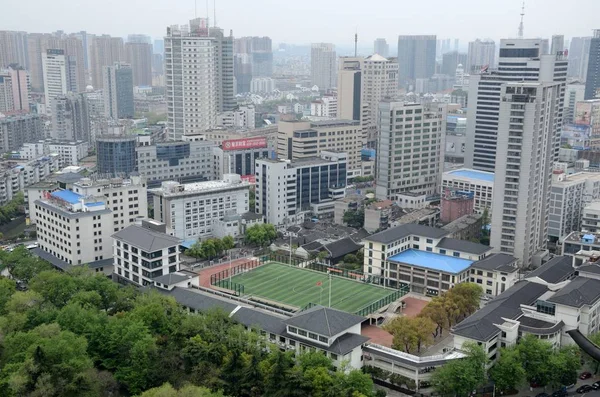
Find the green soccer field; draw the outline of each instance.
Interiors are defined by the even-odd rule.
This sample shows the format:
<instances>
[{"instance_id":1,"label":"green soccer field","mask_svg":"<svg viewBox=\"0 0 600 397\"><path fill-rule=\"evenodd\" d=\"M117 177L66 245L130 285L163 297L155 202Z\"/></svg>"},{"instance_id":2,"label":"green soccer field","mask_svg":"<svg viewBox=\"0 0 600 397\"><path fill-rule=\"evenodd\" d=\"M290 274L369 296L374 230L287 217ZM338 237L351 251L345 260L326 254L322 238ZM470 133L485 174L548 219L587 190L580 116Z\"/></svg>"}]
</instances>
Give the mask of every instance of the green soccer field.
<instances>
[{"instance_id":1,"label":"green soccer field","mask_svg":"<svg viewBox=\"0 0 600 397\"><path fill-rule=\"evenodd\" d=\"M297 307L302 308L311 303L325 306L329 306L329 274L290 266L279 263L269 263L247 272L233 276L232 281L244 286L244 294L259 297ZM342 277L332 276L331 297L331 307L347 312L354 313L370 304L394 293L395 291L372 285L350 280ZM322 285L318 286L319 281Z\"/></svg>"}]
</instances>

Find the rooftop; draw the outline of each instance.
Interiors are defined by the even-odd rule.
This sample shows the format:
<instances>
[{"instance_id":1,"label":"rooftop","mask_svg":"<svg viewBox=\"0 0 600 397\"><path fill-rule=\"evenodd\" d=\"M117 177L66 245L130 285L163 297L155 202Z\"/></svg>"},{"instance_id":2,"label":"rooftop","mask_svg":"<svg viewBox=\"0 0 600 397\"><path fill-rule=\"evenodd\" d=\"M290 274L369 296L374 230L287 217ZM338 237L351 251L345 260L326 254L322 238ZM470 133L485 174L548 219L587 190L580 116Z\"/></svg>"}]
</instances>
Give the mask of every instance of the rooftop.
<instances>
[{"instance_id":1,"label":"rooftop","mask_svg":"<svg viewBox=\"0 0 600 397\"><path fill-rule=\"evenodd\" d=\"M600 298L600 280L583 277L576 277L547 300L549 302L561 304L572 307L581 307L584 305L594 305Z\"/></svg>"},{"instance_id":2,"label":"rooftop","mask_svg":"<svg viewBox=\"0 0 600 397\"><path fill-rule=\"evenodd\" d=\"M444 255L426 251L421 251L413 249L409 249L388 258L388 261L398 262L444 272L449 273L460 273L469 268L474 261L456 257Z\"/></svg>"},{"instance_id":3,"label":"rooftop","mask_svg":"<svg viewBox=\"0 0 600 397\"><path fill-rule=\"evenodd\" d=\"M411 223L408 223L377 233L367 238L365 240L386 244L396 241L405 237L413 235L434 238L442 238L449 234L449 232L445 230L433 227Z\"/></svg>"},{"instance_id":4,"label":"rooftop","mask_svg":"<svg viewBox=\"0 0 600 397\"><path fill-rule=\"evenodd\" d=\"M285 324L293 326L325 336L331 337L337 335L355 325L362 323L365 319L364 317L351 314L342 311L327 307L319 306L315 306L311 308L296 314L291 318L285 320Z\"/></svg>"},{"instance_id":5,"label":"rooftop","mask_svg":"<svg viewBox=\"0 0 600 397\"><path fill-rule=\"evenodd\" d=\"M83 196L69 190L57 190L59 191L52 192L51 195L52 196L67 202L70 204L75 204L79 203L80 199L83 199Z\"/></svg>"},{"instance_id":6,"label":"rooftop","mask_svg":"<svg viewBox=\"0 0 600 397\"><path fill-rule=\"evenodd\" d=\"M166 285L172 285L186 280L192 277L183 274L177 273L171 273L153 278L153 281L159 283Z\"/></svg>"},{"instance_id":7,"label":"rooftop","mask_svg":"<svg viewBox=\"0 0 600 397\"><path fill-rule=\"evenodd\" d=\"M438 248L440 248L458 251L474 254L480 255L490 251L492 247L477 243L469 241L456 239L455 238L443 237L437 245Z\"/></svg>"},{"instance_id":8,"label":"rooftop","mask_svg":"<svg viewBox=\"0 0 600 397\"><path fill-rule=\"evenodd\" d=\"M558 256L555 257L532 272L526 275L526 279L538 278L548 283L555 284L564 281L571 277L575 270L572 265L572 258L569 256Z\"/></svg>"},{"instance_id":9,"label":"rooftop","mask_svg":"<svg viewBox=\"0 0 600 397\"><path fill-rule=\"evenodd\" d=\"M176 182L164 183L163 181L162 187L151 189L149 191L154 194L164 196L179 196L192 194L205 193L236 188L249 187L249 183L245 181L236 182L222 181L206 181L202 182L198 182L185 184L180 184Z\"/></svg>"},{"instance_id":10,"label":"rooftop","mask_svg":"<svg viewBox=\"0 0 600 397\"><path fill-rule=\"evenodd\" d=\"M478 261L474 263L472 267L485 270L494 270L508 273L512 273L517 271L519 269L515 266L513 266L517 260L516 258L510 255L503 253L496 253L488 256L483 259Z\"/></svg>"},{"instance_id":11,"label":"rooftop","mask_svg":"<svg viewBox=\"0 0 600 397\"><path fill-rule=\"evenodd\" d=\"M475 170L471 169L463 168L464 169L459 169L451 171L445 173L454 176L459 177L479 180L489 182L494 182L494 173Z\"/></svg>"},{"instance_id":12,"label":"rooftop","mask_svg":"<svg viewBox=\"0 0 600 397\"><path fill-rule=\"evenodd\" d=\"M148 252L152 252L179 245L181 240L175 237L136 225L131 225L112 235L113 238L121 240L142 250Z\"/></svg>"}]
</instances>

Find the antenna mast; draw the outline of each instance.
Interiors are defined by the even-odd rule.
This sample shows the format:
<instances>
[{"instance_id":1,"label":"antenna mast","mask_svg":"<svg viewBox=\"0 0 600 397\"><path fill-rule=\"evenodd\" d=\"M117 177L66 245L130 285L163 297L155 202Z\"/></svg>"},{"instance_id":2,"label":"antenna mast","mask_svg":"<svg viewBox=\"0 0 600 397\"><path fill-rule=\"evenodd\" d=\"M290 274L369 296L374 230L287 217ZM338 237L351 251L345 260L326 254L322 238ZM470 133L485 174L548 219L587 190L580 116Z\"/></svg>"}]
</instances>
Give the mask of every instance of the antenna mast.
<instances>
[{"instance_id":1,"label":"antenna mast","mask_svg":"<svg viewBox=\"0 0 600 397\"><path fill-rule=\"evenodd\" d=\"M354 37L355 41L354 39L355 43L355 57L357 57L357 39L358 41L357 34L357 30L355 33L355 39Z\"/></svg>"},{"instance_id":2,"label":"antenna mast","mask_svg":"<svg viewBox=\"0 0 600 397\"><path fill-rule=\"evenodd\" d=\"M217 27L216 9L216 0L213 0L213 5L214 19L213 23L214 27Z\"/></svg>"},{"instance_id":3,"label":"antenna mast","mask_svg":"<svg viewBox=\"0 0 600 397\"><path fill-rule=\"evenodd\" d=\"M521 40L523 38L524 34L524 25L523 21L525 13L525 1L523 0L521 12L520 17L521 15L521 18L519 26L518 36Z\"/></svg>"}]
</instances>

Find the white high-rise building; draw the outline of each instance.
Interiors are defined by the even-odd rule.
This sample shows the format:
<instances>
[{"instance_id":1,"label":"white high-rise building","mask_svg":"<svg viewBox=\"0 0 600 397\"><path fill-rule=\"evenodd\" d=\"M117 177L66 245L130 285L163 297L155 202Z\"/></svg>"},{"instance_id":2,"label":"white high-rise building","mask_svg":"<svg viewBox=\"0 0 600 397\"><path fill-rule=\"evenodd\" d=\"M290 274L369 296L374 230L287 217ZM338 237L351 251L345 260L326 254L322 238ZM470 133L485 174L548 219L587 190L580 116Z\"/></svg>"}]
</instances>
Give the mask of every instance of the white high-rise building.
<instances>
[{"instance_id":1,"label":"white high-rise building","mask_svg":"<svg viewBox=\"0 0 600 397\"><path fill-rule=\"evenodd\" d=\"M499 136L498 119L500 104L500 88L503 83L516 81L535 82L560 82L562 92L560 98L562 112L567 71L567 59L561 55L543 55L544 40L540 39L502 39L500 46L499 66L497 70L480 74L472 75L469 85L469 103L477 106L469 106L468 112L467 137L465 149L465 167L480 170L493 172L496 166L497 140ZM559 143L557 139L555 151L558 156Z\"/></svg>"},{"instance_id":2,"label":"white high-rise building","mask_svg":"<svg viewBox=\"0 0 600 397\"><path fill-rule=\"evenodd\" d=\"M553 164L557 157L556 144L560 139L563 106L561 98L564 94L564 87L563 83L512 82L501 85L498 125L498 133L493 194L494 210L492 216L491 245L496 251L511 254L517 258L521 266L539 265L547 247L548 237L550 198Z\"/></svg>"},{"instance_id":3,"label":"white high-rise building","mask_svg":"<svg viewBox=\"0 0 600 397\"><path fill-rule=\"evenodd\" d=\"M468 53L466 69L468 73L479 73L485 66L492 68L495 66L495 59L496 49L495 42L490 40L483 40L478 39L469 43Z\"/></svg>"},{"instance_id":4,"label":"white high-rise building","mask_svg":"<svg viewBox=\"0 0 600 397\"><path fill-rule=\"evenodd\" d=\"M276 87L275 80L269 77L258 77L256 78L252 78L250 85L250 93L257 93L261 94L270 93L274 91Z\"/></svg>"},{"instance_id":5,"label":"white high-rise building","mask_svg":"<svg viewBox=\"0 0 600 397\"><path fill-rule=\"evenodd\" d=\"M70 92L77 92L76 63L74 57L66 56L64 50L60 49L49 49L42 54L42 60L45 98L46 112L51 115L52 103L52 99L60 95L64 95Z\"/></svg>"},{"instance_id":6,"label":"white high-rise building","mask_svg":"<svg viewBox=\"0 0 600 397\"><path fill-rule=\"evenodd\" d=\"M335 45L330 43L313 43L311 50L311 84L317 86L322 91L335 87L337 86L336 77L336 56Z\"/></svg>"},{"instance_id":7,"label":"white high-rise building","mask_svg":"<svg viewBox=\"0 0 600 397\"><path fill-rule=\"evenodd\" d=\"M559 52L561 52L565 50L565 46L564 35L553 35L551 41L551 46L550 53L551 55L555 55Z\"/></svg>"},{"instance_id":8,"label":"white high-rise building","mask_svg":"<svg viewBox=\"0 0 600 397\"><path fill-rule=\"evenodd\" d=\"M386 40L385 38L377 38L374 42L374 54L378 54L386 58L389 56L389 45Z\"/></svg>"}]
</instances>

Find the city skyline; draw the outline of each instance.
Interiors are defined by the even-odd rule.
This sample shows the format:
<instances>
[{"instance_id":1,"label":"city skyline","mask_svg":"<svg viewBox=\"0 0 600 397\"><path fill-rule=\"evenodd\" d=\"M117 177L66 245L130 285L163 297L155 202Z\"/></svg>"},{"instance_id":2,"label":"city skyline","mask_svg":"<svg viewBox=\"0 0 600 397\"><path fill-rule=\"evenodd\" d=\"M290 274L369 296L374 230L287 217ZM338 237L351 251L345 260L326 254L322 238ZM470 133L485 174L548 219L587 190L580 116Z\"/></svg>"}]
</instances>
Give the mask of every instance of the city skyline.
<instances>
[{"instance_id":1,"label":"city skyline","mask_svg":"<svg viewBox=\"0 0 600 397\"><path fill-rule=\"evenodd\" d=\"M232 29L235 37L250 36L270 36L277 43L306 44L312 42L331 42L339 46L351 45L354 33L358 31L360 48L371 47L375 38L385 38L392 44L402 34L434 34L440 37L451 37L460 39L462 48L468 42L484 35L494 40L517 37L521 1L484 3L473 0L463 0L459 2L444 2L437 0L425 3L400 4L387 0L378 7L372 7L367 3L354 2L350 4L337 0L321 3L312 0L298 4L282 3L271 0L257 0L254 7L245 7L244 12L230 12L248 4L238 0L221 0L216 2L216 24L228 31ZM61 0L50 3L34 0L27 3L15 3L0 15L0 26L7 30L20 30L30 32L50 32L58 30L73 32L84 30L97 34L104 33L122 37L135 33L149 34L154 39L164 37L167 26L191 19L195 13L199 17L209 16L212 26L215 13L212 1L206 8L206 3L199 2L195 12L195 1L188 0L175 10L167 0L152 0L144 4L143 18L130 19L130 15L139 15L141 7L137 2L117 2L113 0L86 5L85 15L74 16L69 13L69 1ZM590 36L595 26L594 16L600 11L600 3L594 0L579 0L577 8L561 7L559 0L529 0L525 7L525 38L548 38L555 34L563 34L567 38L578 36ZM323 36L320 29L306 29L306 22L309 18L312 26L329 26L332 22L332 18L336 18L336 29L326 31L327 35ZM462 10L460 20L443 17L455 14L457 7ZM436 9L438 17L430 15L431 9ZM268 6L270 13L263 12ZM269 15L278 15L270 20Z\"/></svg>"}]
</instances>

